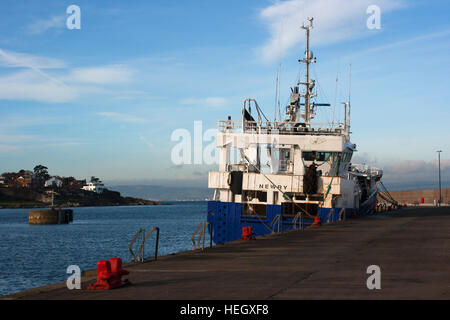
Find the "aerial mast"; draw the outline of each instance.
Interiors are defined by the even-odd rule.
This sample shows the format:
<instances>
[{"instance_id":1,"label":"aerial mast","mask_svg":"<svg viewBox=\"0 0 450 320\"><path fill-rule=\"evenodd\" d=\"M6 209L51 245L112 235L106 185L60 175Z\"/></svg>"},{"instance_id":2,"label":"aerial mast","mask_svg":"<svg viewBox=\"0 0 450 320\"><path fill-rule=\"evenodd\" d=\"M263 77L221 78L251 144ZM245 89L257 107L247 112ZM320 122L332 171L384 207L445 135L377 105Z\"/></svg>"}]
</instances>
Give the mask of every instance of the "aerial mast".
<instances>
[{"instance_id":1,"label":"aerial mast","mask_svg":"<svg viewBox=\"0 0 450 320\"><path fill-rule=\"evenodd\" d=\"M290 104L287 108L286 114L289 115L289 122L293 122L298 123L301 116L304 120L304 124L308 127L310 127L310 120L315 117L314 108L318 106L331 106L327 103L312 103L311 99L317 95L312 92L315 85L315 80L310 79L310 63L316 62L316 58L313 55L312 51L309 50L309 43L310 31L313 27L313 17L308 18L309 24L307 27L305 24L301 27L306 30L306 45L305 58L298 61L306 64L306 78L305 82L298 82L294 88L291 87ZM305 86L304 94L299 92L299 85ZM301 106L304 106L304 114L300 112ZM304 98L304 103L300 103L300 97Z\"/></svg>"},{"instance_id":2,"label":"aerial mast","mask_svg":"<svg viewBox=\"0 0 450 320\"><path fill-rule=\"evenodd\" d=\"M309 71L309 67L310 63L316 62L316 58L313 57L313 53L309 49L309 41L310 31L313 27L313 18L309 17L307 20L309 21L309 25L307 27L305 24L301 27L306 30L306 45L305 58L298 61L306 64L306 82L299 82L300 85L304 85L306 89L304 94L300 94L305 100L304 106L305 108L304 119L306 124L310 124L311 114L311 99L316 95L312 91L315 84L314 80L310 79Z\"/></svg>"}]
</instances>

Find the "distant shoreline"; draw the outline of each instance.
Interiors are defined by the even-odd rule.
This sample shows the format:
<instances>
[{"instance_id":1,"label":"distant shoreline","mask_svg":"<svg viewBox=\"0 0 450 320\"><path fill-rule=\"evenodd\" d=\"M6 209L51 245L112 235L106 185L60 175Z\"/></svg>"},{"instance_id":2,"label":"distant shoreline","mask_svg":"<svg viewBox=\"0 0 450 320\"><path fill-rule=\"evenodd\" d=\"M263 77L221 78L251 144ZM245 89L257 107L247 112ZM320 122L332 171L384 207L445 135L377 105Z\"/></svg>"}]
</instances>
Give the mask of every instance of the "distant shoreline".
<instances>
[{"instance_id":1,"label":"distant shoreline","mask_svg":"<svg viewBox=\"0 0 450 320\"><path fill-rule=\"evenodd\" d=\"M0 189L0 209L22 209L45 208L50 208L53 201L53 207L88 207L111 206L128 206L151 205L167 205L168 203L157 201L131 197L122 197L119 192L110 191L105 189L102 193L98 193L82 190L67 192L62 191L55 196L53 200L47 195L42 192L38 192L30 190L6 188Z\"/></svg>"}]
</instances>

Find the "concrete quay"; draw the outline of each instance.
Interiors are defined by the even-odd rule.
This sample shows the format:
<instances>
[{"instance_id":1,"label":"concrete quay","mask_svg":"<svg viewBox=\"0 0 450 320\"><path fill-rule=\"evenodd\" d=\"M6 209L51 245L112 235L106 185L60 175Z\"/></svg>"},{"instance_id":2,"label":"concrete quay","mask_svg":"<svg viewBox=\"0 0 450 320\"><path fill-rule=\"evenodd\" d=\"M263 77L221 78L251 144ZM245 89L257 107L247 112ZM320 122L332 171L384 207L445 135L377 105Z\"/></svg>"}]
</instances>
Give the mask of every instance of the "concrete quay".
<instances>
[{"instance_id":1,"label":"concrete quay","mask_svg":"<svg viewBox=\"0 0 450 320\"><path fill-rule=\"evenodd\" d=\"M36 288L2 298L7 299L82 299L86 300L103 299L186 299L193 300L278 299L450 299L450 207L436 208L410 208L363 217L358 217L322 226L259 237L253 241L238 241L201 250L197 250L159 257L157 261L124 265L130 272L128 278L132 284L122 288L106 291L89 291L85 289L90 282L96 282L92 271L82 278L82 290L67 290L65 283ZM377 265L381 270L381 289L368 290L366 283L368 278L367 267Z\"/></svg>"}]
</instances>

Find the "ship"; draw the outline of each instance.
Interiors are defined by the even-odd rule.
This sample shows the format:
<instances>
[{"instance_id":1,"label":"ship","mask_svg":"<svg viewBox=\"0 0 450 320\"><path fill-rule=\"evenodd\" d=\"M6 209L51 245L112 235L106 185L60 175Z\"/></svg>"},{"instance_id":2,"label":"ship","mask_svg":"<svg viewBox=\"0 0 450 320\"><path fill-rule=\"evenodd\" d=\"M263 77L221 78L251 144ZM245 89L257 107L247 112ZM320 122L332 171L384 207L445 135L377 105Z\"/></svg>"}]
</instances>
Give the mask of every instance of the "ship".
<instances>
[{"instance_id":1,"label":"ship","mask_svg":"<svg viewBox=\"0 0 450 320\"><path fill-rule=\"evenodd\" d=\"M245 229L255 236L303 228L320 223L329 223L344 220L353 216L370 214L375 211L378 191L377 185L383 174L382 170L363 164L352 164L352 155L357 151L356 146L350 139L350 121L351 109L350 100L344 103L344 121L326 123L313 121L318 108L330 106L330 104L316 102L317 98L316 81L311 78L310 64L317 62L310 48L310 33L313 28L313 18L308 18L302 26L306 34L306 47L304 59L297 60L305 65L305 79L297 83L291 90L289 101L284 117L268 121L255 99L246 98L243 103L242 116L239 120L219 120L216 138L216 146L218 150L218 171L208 172L208 187L214 191L213 199L207 203L207 219L214 243L221 244L240 239Z\"/></svg>"}]
</instances>

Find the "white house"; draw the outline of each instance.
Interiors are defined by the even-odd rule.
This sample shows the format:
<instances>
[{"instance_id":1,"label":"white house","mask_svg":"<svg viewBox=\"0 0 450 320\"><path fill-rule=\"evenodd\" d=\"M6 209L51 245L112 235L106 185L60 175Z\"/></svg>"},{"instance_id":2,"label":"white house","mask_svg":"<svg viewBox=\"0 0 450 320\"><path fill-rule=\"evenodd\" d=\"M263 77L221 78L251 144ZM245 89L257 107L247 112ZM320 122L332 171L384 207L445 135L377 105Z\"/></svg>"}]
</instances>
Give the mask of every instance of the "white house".
<instances>
[{"instance_id":1,"label":"white house","mask_svg":"<svg viewBox=\"0 0 450 320\"><path fill-rule=\"evenodd\" d=\"M83 190L99 193L102 193L104 190L105 189L103 184L99 183L88 182L87 185L82 187Z\"/></svg>"},{"instance_id":2,"label":"white house","mask_svg":"<svg viewBox=\"0 0 450 320\"><path fill-rule=\"evenodd\" d=\"M63 183L62 180L59 179L55 177L53 177L45 181L45 187L55 187L59 188L62 187Z\"/></svg>"}]
</instances>

